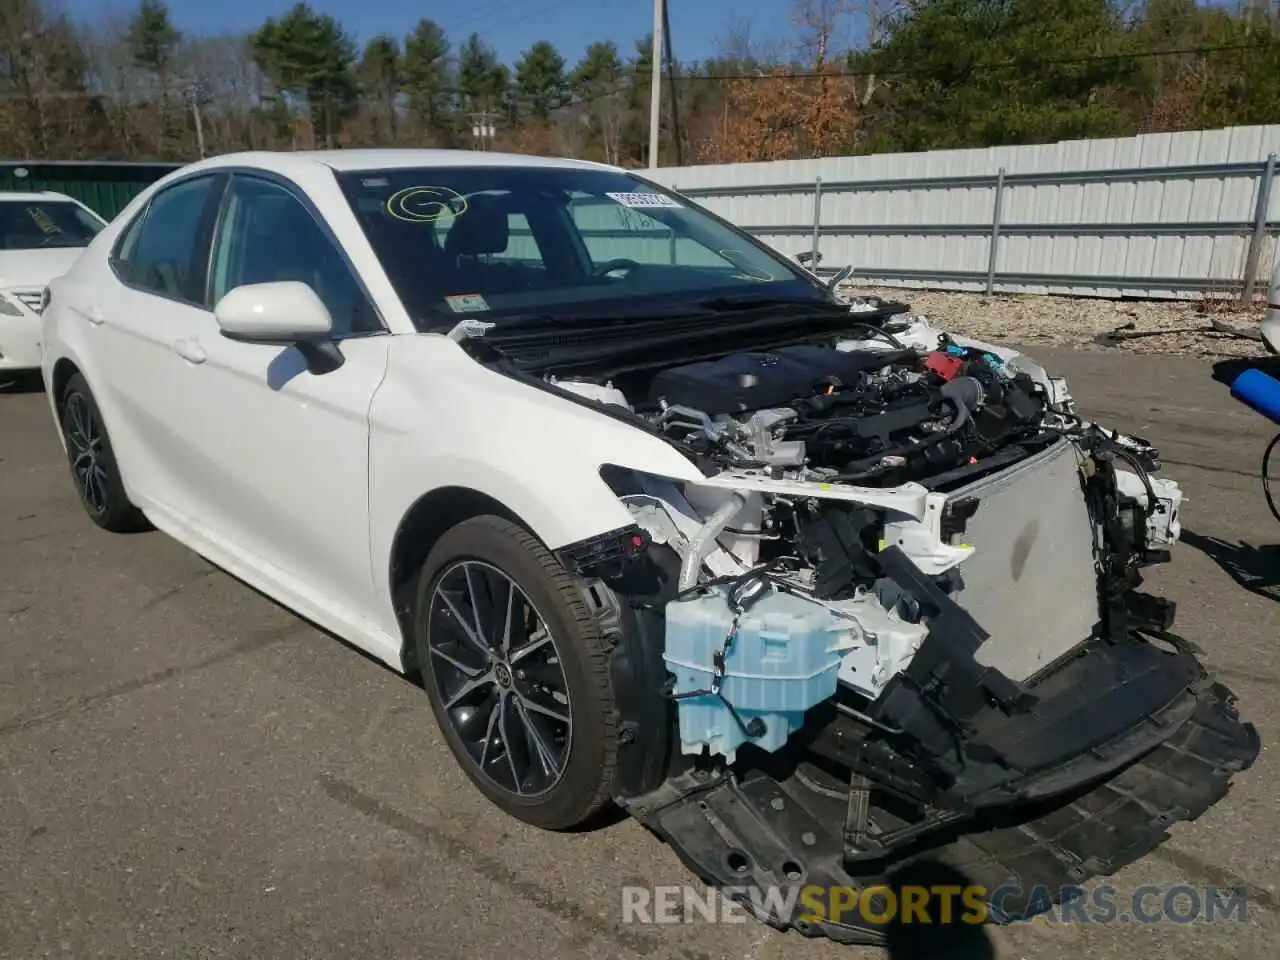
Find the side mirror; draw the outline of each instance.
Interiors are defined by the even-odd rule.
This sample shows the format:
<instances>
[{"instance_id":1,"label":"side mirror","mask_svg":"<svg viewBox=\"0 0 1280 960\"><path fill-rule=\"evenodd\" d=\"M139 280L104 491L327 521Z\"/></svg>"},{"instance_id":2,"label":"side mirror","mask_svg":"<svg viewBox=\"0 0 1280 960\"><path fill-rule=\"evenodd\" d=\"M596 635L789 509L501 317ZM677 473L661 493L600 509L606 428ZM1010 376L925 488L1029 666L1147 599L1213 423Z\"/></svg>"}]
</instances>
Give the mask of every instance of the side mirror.
<instances>
[{"instance_id":1,"label":"side mirror","mask_svg":"<svg viewBox=\"0 0 1280 960\"><path fill-rule=\"evenodd\" d=\"M278 281L238 286L225 294L215 305L214 314L223 336L239 342L296 347L303 355L312 373L328 372L342 365L344 358L332 339L333 321L327 308L310 286L299 281Z\"/></svg>"}]
</instances>

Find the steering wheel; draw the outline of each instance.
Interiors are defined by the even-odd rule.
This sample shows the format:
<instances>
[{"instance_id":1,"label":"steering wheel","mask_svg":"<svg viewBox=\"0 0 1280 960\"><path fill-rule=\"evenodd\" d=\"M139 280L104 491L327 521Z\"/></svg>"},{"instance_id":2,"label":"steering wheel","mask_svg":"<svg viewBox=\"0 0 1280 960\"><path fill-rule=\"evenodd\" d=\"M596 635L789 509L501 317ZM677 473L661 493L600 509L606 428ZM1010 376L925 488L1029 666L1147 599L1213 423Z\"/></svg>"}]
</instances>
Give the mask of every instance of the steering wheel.
<instances>
[{"instance_id":1,"label":"steering wheel","mask_svg":"<svg viewBox=\"0 0 1280 960\"><path fill-rule=\"evenodd\" d=\"M607 261L594 267L591 272L591 276L596 277L601 277L618 270L625 270L631 272L641 268L641 264L633 260L626 258L615 258Z\"/></svg>"}]
</instances>

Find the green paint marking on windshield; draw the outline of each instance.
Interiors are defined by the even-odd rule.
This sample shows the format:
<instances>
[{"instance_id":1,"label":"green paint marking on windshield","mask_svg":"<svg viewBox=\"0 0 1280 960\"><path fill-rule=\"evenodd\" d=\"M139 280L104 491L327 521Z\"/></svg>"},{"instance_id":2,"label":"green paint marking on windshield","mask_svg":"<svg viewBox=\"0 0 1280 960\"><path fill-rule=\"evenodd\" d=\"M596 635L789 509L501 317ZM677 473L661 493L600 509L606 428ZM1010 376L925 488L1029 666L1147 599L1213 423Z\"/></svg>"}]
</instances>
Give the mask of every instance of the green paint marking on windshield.
<instances>
[{"instance_id":1,"label":"green paint marking on windshield","mask_svg":"<svg viewBox=\"0 0 1280 960\"><path fill-rule=\"evenodd\" d=\"M469 206L468 200L457 192L445 187L421 185L402 189L393 194L386 202L385 207L389 215L402 221L414 223L429 223L455 219L465 213Z\"/></svg>"}]
</instances>

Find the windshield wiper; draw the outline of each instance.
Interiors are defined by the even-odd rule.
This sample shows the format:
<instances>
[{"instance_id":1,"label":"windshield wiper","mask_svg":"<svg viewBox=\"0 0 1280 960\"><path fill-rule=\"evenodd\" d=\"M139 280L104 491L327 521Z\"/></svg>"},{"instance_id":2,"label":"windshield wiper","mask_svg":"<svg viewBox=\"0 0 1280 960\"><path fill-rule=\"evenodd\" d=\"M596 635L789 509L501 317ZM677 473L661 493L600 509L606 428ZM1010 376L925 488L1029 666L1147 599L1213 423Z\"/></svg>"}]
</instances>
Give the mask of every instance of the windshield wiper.
<instances>
[{"instance_id":1,"label":"windshield wiper","mask_svg":"<svg viewBox=\"0 0 1280 960\"><path fill-rule=\"evenodd\" d=\"M847 265L825 282L824 286L831 298L818 299L792 296L788 297L755 296L742 294L716 296L698 302L700 306L720 311L729 310L749 309L755 307L774 307L792 306L808 309L831 307L843 310L848 306L835 299L834 291L852 272L852 268Z\"/></svg>"},{"instance_id":2,"label":"windshield wiper","mask_svg":"<svg viewBox=\"0 0 1280 960\"><path fill-rule=\"evenodd\" d=\"M659 306L619 303L593 304L591 310L539 311L495 315L479 312L468 317L487 325L482 335L492 338L523 337L563 334L606 338L619 334L630 336L680 329L669 325L676 323L720 322L724 314L735 314L744 319L768 320L768 314L777 314L779 320L822 319L848 314L849 306L834 301L799 297L766 297L743 295L723 295ZM451 334L456 338L462 331L455 327Z\"/></svg>"},{"instance_id":3,"label":"windshield wiper","mask_svg":"<svg viewBox=\"0 0 1280 960\"><path fill-rule=\"evenodd\" d=\"M789 307L811 311L842 306L829 300L794 297L765 297L745 295L722 295L696 301L696 306L717 312L734 312L744 310Z\"/></svg>"},{"instance_id":4,"label":"windshield wiper","mask_svg":"<svg viewBox=\"0 0 1280 960\"><path fill-rule=\"evenodd\" d=\"M695 354L725 352L724 318L713 316L709 321L705 315L699 319L681 322L663 321L614 325L606 329L568 330L560 329L524 330L510 336L495 328L483 339L486 344L509 356L519 365L548 370L573 369L608 361L626 370L636 357L643 367L654 356L682 357L690 350ZM737 349L750 349L752 343L799 342L834 331L848 325L848 314L841 311L811 312L759 315L741 314L733 327L731 340Z\"/></svg>"},{"instance_id":5,"label":"windshield wiper","mask_svg":"<svg viewBox=\"0 0 1280 960\"><path fill-rule=\"evenodd\" d=\"M653 322L669 322L675 320L705 320L714 317L714 311L682 304L671 307L649 308L629 308L624 304L595 307L591 312L570 312L562 313L540 312L494 315L479 312L471 315L471 319L487 324L492 336L502 336L508 334L536 334L544 332L603 332L623 323L631 325Z\"/></svg>"}]
</instances>

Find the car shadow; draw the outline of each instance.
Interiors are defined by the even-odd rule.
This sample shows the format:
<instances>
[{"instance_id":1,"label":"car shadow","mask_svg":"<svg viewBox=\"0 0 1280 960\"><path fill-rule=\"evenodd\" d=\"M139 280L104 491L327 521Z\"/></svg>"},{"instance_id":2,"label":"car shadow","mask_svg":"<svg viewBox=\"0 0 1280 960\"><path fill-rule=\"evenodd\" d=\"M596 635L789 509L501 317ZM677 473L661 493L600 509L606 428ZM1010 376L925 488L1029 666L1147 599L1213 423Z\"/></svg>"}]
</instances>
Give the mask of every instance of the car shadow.
<instances>
[{"instance_id":1,"label":"car shadow","mask_svg":"<svg viewBox=\"0 0 1280 960\"><path fill-rule=\"evenodd\" d=\"M1212 367L1212 376L1214 380L1228 386L1244 371L1250 369L1258 369L1272 377L1280 379L1280 356L1263 355L1250 357L1225 359L1214 363Z\"/></svg>"},{"instance_id":2,"label":"car shadow","mask_svg":"<svg viewBox=\"0 0 1280 960\"><path fill-rule=\"evenodd\" d=\"M1280 545L1274 544L1255 546L1243 541L1234 544L1220 538L1205 536L1184 528L1179 541L1198 550L1212 560L1240 586L1256 595L1280 602Z\"/></svg>"},{"instance_id":3,"label":"car shadow","mask_svg":"<svg viewBox=\"0 0 1280 960\"><path fill-rule=\"evenodd\" d=\"M420 669L415 665L411 665L406 673L401 673L383 661L327 628L304 616L217 563L203 557L210 567L258 596L283 612L297 619L328 639L336 642L354 654L387 674L393 681L406 684L424 692L422 709L428 721L434 723L425 696L424 681ZM615 826L630 818L625 811L613 804L609 804L593 817L576 826L562 831L570 834L589 833Z\"/></svg>"},{"instance_id":4,"label":"car shadow","mask_svg":"<svg viewBox=\"0 0 1280 960\"><path fill-rule=\"evenodd\" d=\"M27 394L43 392L44 387L43 378L39 372L23 372L10 373L0 372L0 395L7 394Z\"/></svg>"},{"instance_id":5,"label":"car shadow","mask_svg":"<svg viewBox=\"0 0 1280 960\"><path fill-rule=\"evenodd\" d=\"M888 960L994 960L999 952L987 926L966 915L966 908L958 894L948 903L938 896L928 896L923 909L928 922L921 922L919 914L907 917L902 909L897 909L887 926L885 948ZM936 860L925 858L906 865L890 873L886 885L894 891L898 904L902 905L910 889L931 891L949 888L957 892L972 887L974 881L955 868Z\"/></svg>"},{"instance_id":6,"label":"car shadow","mask_svg":"<svg viewBox=\"0 0 1280 960\"><path fill-rule=\"evenodd\" d=\"M267 373L268 386L273 391L277 392L283 389L288 383L307 370L307 362L300 351L292 346L285 349L271 360L268 366Z\"/></svg>"}]
</instances>

